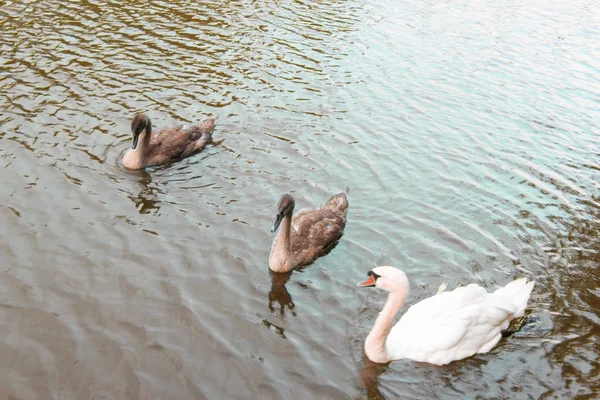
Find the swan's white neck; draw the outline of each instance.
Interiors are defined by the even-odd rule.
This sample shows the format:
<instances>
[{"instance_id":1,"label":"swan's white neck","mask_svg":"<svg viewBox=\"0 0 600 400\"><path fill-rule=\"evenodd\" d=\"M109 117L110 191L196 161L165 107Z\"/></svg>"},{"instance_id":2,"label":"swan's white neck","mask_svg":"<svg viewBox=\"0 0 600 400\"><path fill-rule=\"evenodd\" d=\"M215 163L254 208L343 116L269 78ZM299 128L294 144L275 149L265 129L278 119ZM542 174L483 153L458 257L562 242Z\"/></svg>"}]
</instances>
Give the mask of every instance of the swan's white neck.
<instances>
[{"instance_id":1,"label":"swan's white neck","mask_svg":"<svg viewBox=\"0 0 600 400\"><path fill-rule=\"evenodd\" d=\"M271 252L269 263L272 270L278 272L288 272L293 266L293 256L291 248L291 224L292 216L290 212L283 219L281 223L281 227L275 244Z\"/></svg>"},{"instance_id":2,"label":"swan's white neck","mask_svg":"<svg viewBox=\"0 0 600 400\"><path fill-rule=\"evenodd\" d=\"M369 359L377 363L385 363L391 360L387 353L385 343L392 326L393 320L396 315L403 304L406 294L405 289L399 288L389 294L386 302L365 342L365 353Z\"/></svg>"}]
</instances>

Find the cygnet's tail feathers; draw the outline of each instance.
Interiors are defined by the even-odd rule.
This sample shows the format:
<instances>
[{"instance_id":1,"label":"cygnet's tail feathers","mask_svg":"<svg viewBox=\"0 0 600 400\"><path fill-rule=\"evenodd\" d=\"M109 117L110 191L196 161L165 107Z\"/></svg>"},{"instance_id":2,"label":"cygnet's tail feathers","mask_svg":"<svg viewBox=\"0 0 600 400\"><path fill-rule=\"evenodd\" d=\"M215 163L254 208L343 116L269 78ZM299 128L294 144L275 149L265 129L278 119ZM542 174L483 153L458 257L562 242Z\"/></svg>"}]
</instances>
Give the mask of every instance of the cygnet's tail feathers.
<instances>
[{"instance_id":1,"label":"cygnet's tail feathers","mask_svg":"<svg viewBox=\"0 0 600 400\"><path fill-rule=\"evenodd\" d=\"M347 194L349 190L349 187L346 187L345 190L334 195L325 203L324 207L336 209L340 211L346 212L349 206L349 203Z\"/></svg>"},{"instance_id":2,"label":"cygnet's tail feathers","mask_svg":"<svg viewBox=\"0 0 600 400\"><path fill-rule=\"evenodd\" d=\"M216 124L218 117L217 115L211 115L211 116L204 120L198 123L198 125L197 125L201 132L202 136L204 136L210 138L213 130Z\"/></svg>"},{"instance_id":3,"label":"cygnet's tail feathers","mask_svg":"<svg viewBox=\"0 0 600 400\"><path fill-rule=\"evenodd\" d=\"M528 282L526 278L519 278L496 290L494 293L510 301L516 306L517 310L512 317L517 318L523 316L526 307L535 283L535 281L530 281Z\"/></svg>"}]
</instances>

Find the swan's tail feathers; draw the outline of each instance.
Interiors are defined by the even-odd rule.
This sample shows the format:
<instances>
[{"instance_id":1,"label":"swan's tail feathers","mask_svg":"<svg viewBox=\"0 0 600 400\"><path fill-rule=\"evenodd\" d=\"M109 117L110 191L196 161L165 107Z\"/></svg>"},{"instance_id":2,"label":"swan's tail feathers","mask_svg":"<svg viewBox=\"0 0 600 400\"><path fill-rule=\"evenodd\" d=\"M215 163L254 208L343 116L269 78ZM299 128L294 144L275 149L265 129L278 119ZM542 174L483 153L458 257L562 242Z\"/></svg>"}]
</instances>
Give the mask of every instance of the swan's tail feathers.
<instances>
[{"instance_id":1,"label":"swan's tail feathers","mask_svg":"<svg viewBox=\"0 0 600 400\"><path fill-rule=\"evenodd\" d=\"M198 127L200 130L203 137L211 138L212 132L216 124L218 117L218 116L214 114L209 117L199 123L198 122Z\"/></svg>"},{"instance_id":2,"label":"swan's tail feathers","mask_svg":"<svg viewBox=\"0 0 600 400\"><path fill-rule=\"evenodd\" d=\"M525 278L520 278L509 283L505 286L497 289L494 293L513 303L516 307L517 311L513 314L513 318L517 318L523 316L526 307L535 283L535 281L529 281Z\"/></svg>"},{"instance_id":3,"label":"swan's tail feathers","mask_svg":"<svg viewBox=\"0 0 600 400\"><path fill-rule=\"evenodd\" d=\"M344 191L338 193L330 197L326 203L325 203L324 207L334 208L345 213L349 207L349 203L347 194L350 188L346 187Z\"/></svg>"}]
</instances>

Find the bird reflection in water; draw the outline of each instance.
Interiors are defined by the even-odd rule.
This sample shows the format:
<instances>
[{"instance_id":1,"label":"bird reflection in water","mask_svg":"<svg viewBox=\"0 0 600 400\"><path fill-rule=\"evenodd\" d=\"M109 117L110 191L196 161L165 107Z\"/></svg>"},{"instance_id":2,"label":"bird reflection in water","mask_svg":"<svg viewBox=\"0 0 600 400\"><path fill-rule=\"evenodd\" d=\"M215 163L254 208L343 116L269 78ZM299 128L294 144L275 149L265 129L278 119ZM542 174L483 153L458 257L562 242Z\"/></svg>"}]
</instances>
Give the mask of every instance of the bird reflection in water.
<instances>
[{"instance_id":1,"label":"bird reflection in water","mask_svg":"<svg viewBox=\"0 0 600 400\"><path fill-rule=\"evenodd\" d=\"M161 201L157 199L159 195L165 194L156 187L151 186L152 178L150 174L145 171L141 172L139 181L141 189L137 196L131 195L129 197L134 203L137 209L140 214L148 214L152 213L157 214L160 208Z\"/></svg>"},{"instance_id":2,"label":"bird reflection in water","mask_svg":"<svg viewBox=\"0 0 600 400\"><path fill-rule=\"evenodd\" d=\"M379 379L380 375L387 371L389 363L385 364L379 364L372 361L365 355L364 357L363 367L360 372L360 377L365 390L366 390L367 398L371 400L384 400L386 399L379 389Z\"/></svg>"},{"instance_id":3,"label":"bird reflection in water","mask_svg":"<svg viewBox=\"0 0 600 400\"><path fill-rule=\"evenodd\" d=\"M280 314L284 316L286 306L291 311L294 316L296 315L294 310L295 306L290 295L285 286L285 285L289 280L293 271L283 273L279 273L269 270L271 276L272 284L269 294L269 311L274 312L276 308L273 303L279 303Z\"/></svg>"}]
</instances>

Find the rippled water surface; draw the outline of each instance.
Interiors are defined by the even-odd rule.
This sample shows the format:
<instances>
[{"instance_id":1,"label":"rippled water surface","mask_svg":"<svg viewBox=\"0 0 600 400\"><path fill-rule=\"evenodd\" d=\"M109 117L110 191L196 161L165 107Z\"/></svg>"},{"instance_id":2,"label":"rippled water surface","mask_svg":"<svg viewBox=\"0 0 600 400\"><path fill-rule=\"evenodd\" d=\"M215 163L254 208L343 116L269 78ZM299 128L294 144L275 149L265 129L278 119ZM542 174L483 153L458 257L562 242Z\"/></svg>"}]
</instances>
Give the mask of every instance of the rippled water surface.
<instances>
[{"instance_id":1,"label":"rippled water surface","mask_svg":"<svg viewBox=\"0 0 600 400\"><path fill-rule=\"evenodd\" d=\"M0 2L0 399L315 399L596 398L600 397L600 6L590 1L392 1L374 0L197 2L185 1L4 1ZM529 306L534 323L499 344L492 352L442 367L402 361L379 367L366 361L361 346L385 300L385 293L354 286L372 266L385 264L404 268L412 283L408 305L433 294L444 280L452 287L474 281L491 288L523 275L538 280ZM315 207L348 184L351 207L344 236L333 251L304 270L273 277L267 266L276 203L283 192L294 193L298 207ZM214 112L220 115L213 145L200 154L172 165L135 173L124 170L120 160L131 142L130 123L133 114L147 111L156 127L195 122Z\"/></svg>"}]
</instances>

